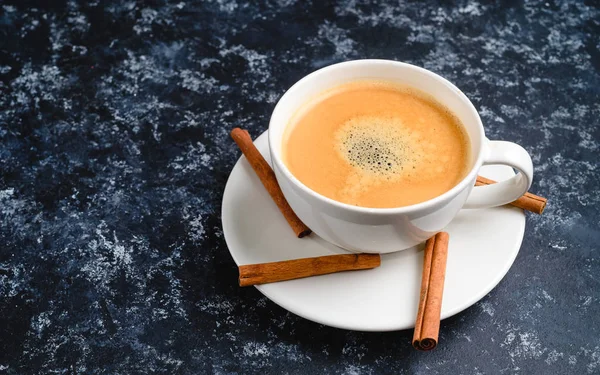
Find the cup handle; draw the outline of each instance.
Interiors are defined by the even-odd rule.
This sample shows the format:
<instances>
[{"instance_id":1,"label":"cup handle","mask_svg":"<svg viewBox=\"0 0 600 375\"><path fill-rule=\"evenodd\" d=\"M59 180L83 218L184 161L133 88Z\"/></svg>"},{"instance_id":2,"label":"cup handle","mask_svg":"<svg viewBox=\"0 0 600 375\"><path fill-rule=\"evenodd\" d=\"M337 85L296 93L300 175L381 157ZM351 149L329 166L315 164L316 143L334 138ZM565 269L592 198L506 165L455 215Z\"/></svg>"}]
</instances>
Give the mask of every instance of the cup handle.
<instances>
[{"instance_id":1,"label":"cup handle","mask_svg":"<svg viewBox=\"0 0 600 375\"><path fill-rule=\"evenodd\" d=\"M483 165L499 164L511 166L519 171L516 175L508 179L494 184L482 186L477 186L473 188L463 208L469 209L493 207L503 205L515 201L527 192L531 185L533 178L533 164L530 156L524 148L512 142L500 141L487 141L486 147L487 154L484 158Z\"/></svg>"}]
</instances>

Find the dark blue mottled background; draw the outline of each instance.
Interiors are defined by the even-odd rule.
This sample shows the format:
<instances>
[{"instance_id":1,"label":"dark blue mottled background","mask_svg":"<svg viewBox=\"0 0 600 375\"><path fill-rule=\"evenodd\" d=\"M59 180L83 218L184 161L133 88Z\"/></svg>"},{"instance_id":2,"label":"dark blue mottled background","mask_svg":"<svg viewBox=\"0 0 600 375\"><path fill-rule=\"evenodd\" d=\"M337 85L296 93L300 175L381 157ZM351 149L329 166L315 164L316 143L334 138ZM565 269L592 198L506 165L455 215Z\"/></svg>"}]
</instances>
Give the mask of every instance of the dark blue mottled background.
<instances>
[{"instance_id":1,"label":"dark blue mottled background","mask_svg":"<svg viewBox=\"0 0 600 375\"><path fill-rule=\"evenodd\" d=\"M600 7L597 1L507 1L495 6L471 1L400 2L376 5L353 1L329 3L287 0L246 3L239 1L13 1L0 2L0 374L144 373L179 374L206 373L222 374L313 373L354 374L551 374L600 374L600 160ZM223 241L220 220L220 201L226 179L239 154L227 132L235 126L247 127L255 137L265 130L274 102L298 79L317 68L342 60L371 57L401 60L428 68L456 83L478 107L490 138L514 141L524 146L534 157L536 179L532 190L550 198L544 216L528 215L525 241L512 269L496 289L470 309L443 322L439 348L430 353L418 353L410 347L411 332L358 333L321 326L287 313L252 288L238 288L236 268Z\"/></svg>"}]
</instances>

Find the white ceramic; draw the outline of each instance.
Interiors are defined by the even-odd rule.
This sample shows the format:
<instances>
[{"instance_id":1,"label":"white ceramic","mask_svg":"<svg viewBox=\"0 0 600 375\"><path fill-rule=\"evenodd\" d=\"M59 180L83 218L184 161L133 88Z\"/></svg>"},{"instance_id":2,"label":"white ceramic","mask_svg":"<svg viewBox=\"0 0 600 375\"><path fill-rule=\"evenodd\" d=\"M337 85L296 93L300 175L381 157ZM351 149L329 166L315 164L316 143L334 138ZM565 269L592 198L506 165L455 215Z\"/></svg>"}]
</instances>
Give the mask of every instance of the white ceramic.
<instances>
[{"instance_id":1,"label":"white ceramic","mask_svg":"<svg viewBox=\"0 0 600 375\"><path fill-rule=\"evenodd\" d=\"M288 90L276 105L269 124L269 146L276 177L285 197L299 218L318 235L329 242L352 251L384 253L407 249L424 241L447 226L461 208L480 208L498 206L515 200L526 192L532 183L533 168L530 156L523 148L513 143L487 140L478 114L473 105L462 92L447 80L429 71L406 63L384 60L358 60L331 65L310 74L299 81ZM411 206L384 209L364 208L338 202L314 192L294 177L284 164L281 157L282 141L285 128L294 112L311 97L323 91L341 84L361 79L381 79L396 82L414 87L432 95L455 114L463 123L470 138L472 149L472 168L466 177L456 186L447 192L431 200ZM482 165L503 164L517 169L521 173L497 184L473 188L476 177Z\"/></svg>"},{"instance_id":2,"label":"white ceramic","mask_svg":"<svg viewBox=\"0 0 600 375\"><path fill-rule=\"evenodd\" d=\"M382 265L376 269L335 274L256 286L268 298L293 313L316 322L340 328L365 331L386 331L413 328L416 315L422 268L422 244L403 251L382 255ZM507 206L477 210L461 210L446 228L450 235L449 251L441 318L452 316L478 301L500 282L512 264L518 252L524 234L525 216L522 210ZM234 260L238 265L275 261L347 252L313 235L298 240L245 159L241 157L231 173L224 192L222 211L223 235ZM511 177L515 173L507 166L486 166L481 169L482 175L498 180ZM269 159L266 132L254 142L268 161Z\"/></svg>"}]
</instances>

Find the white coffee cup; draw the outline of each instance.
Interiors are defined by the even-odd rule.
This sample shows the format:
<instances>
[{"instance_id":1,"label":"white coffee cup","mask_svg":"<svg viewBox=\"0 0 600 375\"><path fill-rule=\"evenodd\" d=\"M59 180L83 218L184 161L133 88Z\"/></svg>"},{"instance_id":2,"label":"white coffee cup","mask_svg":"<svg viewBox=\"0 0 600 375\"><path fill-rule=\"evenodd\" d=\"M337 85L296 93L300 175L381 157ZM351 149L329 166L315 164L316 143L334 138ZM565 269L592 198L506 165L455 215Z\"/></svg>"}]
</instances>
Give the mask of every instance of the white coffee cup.
<instances>
[{"instance_id":1,"label":"white coffee cup","mask_svg":"<svg viewBox=\"0 0 600 375\"><path fill-rule=\"evenodd\" d=\"M499 206L516 200L529 189L533 176L533 165L529 155L520 145L503 141L490 141L486 138L481 120L472 103L456 86L440 76L425 69L405 63L386 60L357 60L335 64L316 71L301 79L284 94L275 107L269 125L269 147L276 177L286 199L299 218L320 237L333 244L352 251L384 253L407 249L426 240L436 233L444 229L462 208L481 208ZM292 174L282 160L282 142L285 129L296 110L311 98L325 90L349 82L364 79L379 79L408 85L430 94L458 117L468 133L472 150L471 168L467 176L450 190L430 200L413 205L395 208L367 208L349 205L328 198L310 189ZM519 173L507 180L492 185L473 187L481 165L502 164L518 169Z\"/></svg>"}]
</instances>

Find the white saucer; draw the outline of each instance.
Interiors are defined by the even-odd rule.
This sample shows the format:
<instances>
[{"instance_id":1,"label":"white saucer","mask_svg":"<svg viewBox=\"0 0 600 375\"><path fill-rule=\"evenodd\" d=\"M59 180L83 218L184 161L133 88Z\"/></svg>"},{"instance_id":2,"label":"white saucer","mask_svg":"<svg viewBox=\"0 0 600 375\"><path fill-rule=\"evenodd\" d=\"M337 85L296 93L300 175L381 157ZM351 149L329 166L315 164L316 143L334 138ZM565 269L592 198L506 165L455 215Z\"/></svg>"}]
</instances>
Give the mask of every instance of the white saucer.
<instances>
[{"instance_id":1,"label":"white saucer","mask_svg":"<svg viewBox=\"0 0 600 375\"><path fill-rule=\"evenodd\" d=\"M382 266L372 270L347 272L257 286L258 290L274 302L293 313L310 320L333 327L363 331L386 331L406 329L414 327L418 301L422 266L422 245L411 249L382 256ZM508 271L517 255L524 235L525 216L522 210L512 206L480 210L462 210L446 229L451 234L442 312L442 319L458 313L477 302L496 286ZM301 239L297 239L244 157L241 157L233 168L224 192L222 211L222 220L224 236L234 261L239 265L343 253L348 252L324 241L314 234ZM481 175L501 181L514 174L511 168L504 166L492 166L481 169ZM267 133L263 133L254 143L270 163Z\"/></svg>"}]
</instances>

